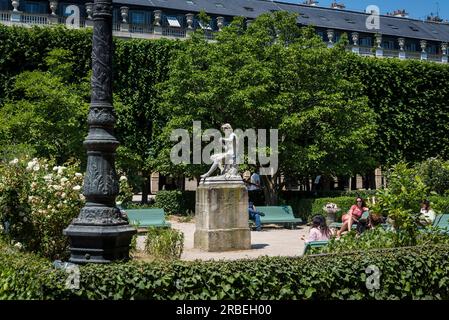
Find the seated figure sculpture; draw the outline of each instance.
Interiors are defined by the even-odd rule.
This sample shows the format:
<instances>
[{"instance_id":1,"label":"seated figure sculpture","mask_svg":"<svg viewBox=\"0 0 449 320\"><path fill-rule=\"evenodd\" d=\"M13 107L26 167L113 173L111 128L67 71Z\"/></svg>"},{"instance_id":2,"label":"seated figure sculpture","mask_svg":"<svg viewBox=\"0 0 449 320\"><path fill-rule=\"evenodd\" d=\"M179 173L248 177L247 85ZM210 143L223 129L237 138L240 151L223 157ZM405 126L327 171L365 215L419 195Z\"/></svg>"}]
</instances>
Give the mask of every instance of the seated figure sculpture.
<instances>
[{"instance_id":1,"label":"seated figure sculpture","mask_svg":"<svg viewBox=\"0 0 449 320\"><path fill-rule=\"evenodd\" d=\"M237 163L236 159L237 141L237 137L234 132L230 124L225 124L220 127L225 132L225 137L220 139L221 142L224 142L224 152L222 153L214 154L210 157L213 162L209 171L201 176L202 180L212 175L217 168L220 168L221 176L225 179L232 177L238 176Z\"/></svg>"}]
</instances>

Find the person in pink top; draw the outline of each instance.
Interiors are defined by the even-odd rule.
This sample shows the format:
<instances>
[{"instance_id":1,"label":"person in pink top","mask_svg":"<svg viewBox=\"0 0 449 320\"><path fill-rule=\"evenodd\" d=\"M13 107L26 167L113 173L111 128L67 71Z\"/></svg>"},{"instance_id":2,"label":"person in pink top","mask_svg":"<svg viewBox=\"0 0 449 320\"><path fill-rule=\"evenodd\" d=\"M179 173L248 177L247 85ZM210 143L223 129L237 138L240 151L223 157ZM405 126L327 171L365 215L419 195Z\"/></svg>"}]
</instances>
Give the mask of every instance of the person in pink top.
<instances>
[{"instance_id":1,"label":"person in pink top","mask_svg":"<svg viewBox=\"0 0 449 320\"><path fill-rule=\"evenodd\" d=\"M310 230L309 235L306 241L305 240L306 243L314 241L321 241L328 240L331 236L331 231L327 225L326 222L325 218L321 215L317 215L313 217L312 222L312 227Z\"/></svg>"},{"instance_id":2,"label":"person in pink top","mask_svg":"<svg viewBox=\"0 0 449 320\"><path fill-rule=\"evenodd\" d=\"M342 216L342 221L343 225L337 233L337 237L340 237L342 233L343 232L347 230L351 230L352 226L354 222L357 223L360 218L363 214L364 212L369 210L366 206L364 200L360 197L359 196L356 200L356 204L351 206L351 207L348 212L348 213Z\"/></svg>"}]
</instances>

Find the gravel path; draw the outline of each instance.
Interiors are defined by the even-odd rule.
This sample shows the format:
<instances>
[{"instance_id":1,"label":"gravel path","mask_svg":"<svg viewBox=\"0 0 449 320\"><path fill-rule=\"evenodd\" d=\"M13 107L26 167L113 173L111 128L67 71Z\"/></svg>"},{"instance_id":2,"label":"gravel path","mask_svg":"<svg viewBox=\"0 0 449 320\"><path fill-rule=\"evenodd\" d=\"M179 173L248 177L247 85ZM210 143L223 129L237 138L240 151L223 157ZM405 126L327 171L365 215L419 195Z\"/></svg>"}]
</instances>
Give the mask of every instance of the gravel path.
<instances>
[{"instance_id":1,"label":"gravel path","mask_svg":"<svg viewBox=\"0 0 449 320\"><path fill-rule=\"evenodd\" d=\"M304 238L308 235L309 227L305 226L301 226L296 229L292 230L280 228L273 228L267 227L261 232L251 231L251 239L252 249L248 250L231 251L223 252L206 252L193 248L195 225L194 223L182 223L170 221L172 228L177 229L183 232L185 237L184 246L184 251L181 257L182 260L232 260L250 258L256 258L262 256L301 256L304 249ZM137 245L139 249L143 249L145 235L138 236Z\"/></svg>"}]
</instances>

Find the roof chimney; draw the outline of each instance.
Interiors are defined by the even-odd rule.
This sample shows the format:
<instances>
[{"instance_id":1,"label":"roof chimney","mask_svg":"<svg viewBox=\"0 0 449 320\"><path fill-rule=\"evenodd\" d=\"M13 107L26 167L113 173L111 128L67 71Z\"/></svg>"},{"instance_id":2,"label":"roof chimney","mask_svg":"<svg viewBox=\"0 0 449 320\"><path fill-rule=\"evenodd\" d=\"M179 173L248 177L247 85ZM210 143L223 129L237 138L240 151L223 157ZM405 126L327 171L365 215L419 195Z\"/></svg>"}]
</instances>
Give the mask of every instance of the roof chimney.
<instances>
[{"instance_id":1,"label":"roof chimney","mask_svg":"<svg viewBox=\"0 0 449 320\"><path fill-rule=\"evenodd\" d=\"M331 4L331 8L336 9L345 9L345 5L342 3L338 3L335 1L334 0Z\"/></svg>"},{"instance_id":2,"label":"roof chimney","mask_svg":"<svg viewBox=\"0 0 449 320\"><path fill-rule=\"evenodd\" d=\"M316 6L318 3L318 1L316 0L307 0L302 3L308 5L312 6Z\"/></svg>"},{"instance_id":3,"label":"roof chimney","mask_svg":"<svg viewBox=\"0 0 449 320\"><path fill-rule=\"evenodd\" d=\"M408 18L409 16L405 9L401 10L396 10L392 13L388 13L386 14L392 16L397 17Z\"/></svg>"},{"instance_id":4,"label":"roof chimney","mask_svg":"<svg viewBox=\"0 0 449 320\"><path fill-rule=\"evenodd\" d=\"M426 21L431 22L443 22L443 19L441 18L437 15L433 15L433 13L431 13L428 17L427 15Z\"/></svg>"}]
</instances>

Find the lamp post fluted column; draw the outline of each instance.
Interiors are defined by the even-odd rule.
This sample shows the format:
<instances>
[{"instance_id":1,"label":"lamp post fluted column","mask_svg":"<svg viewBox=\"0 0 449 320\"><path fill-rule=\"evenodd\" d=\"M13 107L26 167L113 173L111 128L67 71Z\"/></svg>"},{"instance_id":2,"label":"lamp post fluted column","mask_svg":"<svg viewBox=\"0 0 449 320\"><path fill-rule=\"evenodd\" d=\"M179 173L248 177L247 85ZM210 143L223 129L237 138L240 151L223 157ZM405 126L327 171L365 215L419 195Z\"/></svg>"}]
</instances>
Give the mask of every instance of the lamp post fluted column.
<instances>
[{"instance_id":1,"label":"lamp post fluted column","mask_svg":"<svg viewBox=\"0 0 449 320\"><path fill-rule=\"evenodd\" d=\"M129 256L129 247L132 236L137 232L129 224L115 204L115 199L119 192L119 184L115 169L115 151L119 144L114 135L113 129L116 121L112 101L112 0L95 0L93 7L93 23L92 66L93 72L91 82L92 89L91 102L88 118L89 132L84 144L87 150L87 167L84 182L84 194L86 202L79 215L63 233L69 237L71 245L71 254L70 261L74 263L106 263L116 260L127 260Z\"/></svg>"}]
</instances>

